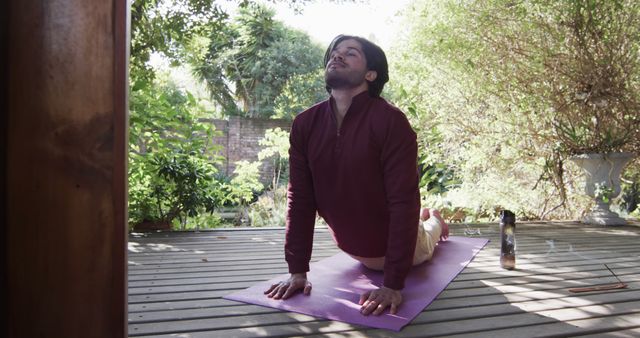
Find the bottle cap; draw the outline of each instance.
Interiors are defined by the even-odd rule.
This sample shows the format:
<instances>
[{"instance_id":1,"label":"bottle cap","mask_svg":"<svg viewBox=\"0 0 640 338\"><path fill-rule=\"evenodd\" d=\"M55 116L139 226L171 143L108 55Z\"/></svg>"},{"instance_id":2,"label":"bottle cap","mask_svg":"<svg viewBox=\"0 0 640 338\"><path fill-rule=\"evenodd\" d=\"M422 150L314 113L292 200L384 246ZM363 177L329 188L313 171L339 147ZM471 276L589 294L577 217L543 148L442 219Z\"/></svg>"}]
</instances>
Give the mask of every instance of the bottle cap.
<instances>
[{"instance_id":1,"label":"bottle cap","mask_svg":"<svg viewBox=\"0 0 640 338\"><path fill-rule=\"evenodd\" d=\"M502 210L500 216L501 222L504 223L515 223L515 214L512 212L508 210Z\"/></svg>"}]
</instances>

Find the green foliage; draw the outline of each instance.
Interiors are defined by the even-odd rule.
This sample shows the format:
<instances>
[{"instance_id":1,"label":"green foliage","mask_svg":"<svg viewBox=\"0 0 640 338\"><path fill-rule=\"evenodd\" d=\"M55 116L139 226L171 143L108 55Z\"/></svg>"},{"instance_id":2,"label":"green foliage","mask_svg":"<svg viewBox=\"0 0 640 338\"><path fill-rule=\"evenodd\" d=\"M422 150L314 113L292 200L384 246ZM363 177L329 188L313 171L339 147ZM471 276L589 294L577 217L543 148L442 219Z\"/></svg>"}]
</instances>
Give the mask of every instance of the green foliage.
<instances>
[{"instance_id":1,"label":"green foliage","mask_svg":"<svg viewBox=\"0 0 640 338\"><path fill-rule=\"evenodd\" d=\"M194 230L196 231L204 229L213 229L226 227L230 225L224 221L220 215L216 212L212 213L201 213L194 217L190 217L188 222L184 225L183 230Z\"/></svg>"},{"instance_id":2,"label":"green foliage","mask_svg":"<svg viewBox=\"0 0 640 338\"><path fill-rule=\"evenodd\" d=\"M587 202L578 194L581 172L566 160L566 148L560 147L553 121L558 112L551 97L557 88L568 88L569 82L561 85L565 71L558 62L552 75L542 54L529 53L527 48L545 49L567 57L566 33L545 35L533 27L541 19L555 20L555 15L566 15L567 1L525 1L507 4L502 1L418 1L406 12L411 28L397 49L390 53L390 68L399 80L390 84L389 91L394 101L408 113L431 158L431 163L440 163L454 174L459 183L440 196L441 204L453 209L466 208L479 217L495 215L497 209L508 208L527 218L576 218ZM435 130L442 138L442 142L428 141ZM632 72L627 79L637 79L637 73ZM419 114L411 114L411 103Z\"/></svg>"},{"instance_id":3,"label":"green foliage","mask_svg":"<svg viewBox=\"0 0 640 338\"><path fill-rule=\"evenodd\" d=\"M282 160L287 161L289 157L289 132L285 131L278 127L277 128L271 129L266 130L263 138L259 142L260 145L264 147L259 153L258 156L259 160L263 160L270 157L276 157Z\"/></svg>"},{"instance_id":4,"label":"green foliage","mask_svg":"<svg viewBox=\"0 0 640 338\"><path fill-rule=\"evenodd\" d=\"M148 221L153 222L171 222L177 218L185 225L187 217L194 217L204 210L210 213L220 204L222 199L220 186L213 178L215 168L208 161L189 154L179 154L153 153L146 156L137 155L131 162L129 175L130 183L129 196L130 224Z\"/></svg>"},{"instance_id":5,"label":"green foliage","mask_svg":"<svg viewBox=\"0 0 640 338\"><path fill-rule=\"evenodd\" d=\"M284 226L286 223L287 199L287 190L286 186L279 186L266 192L257 198L259 199L250 205L248 213L252 226L260 227L269 226Z\"/></svg>"},{"instance_id":6,"label":"green foliage","mask_svg":"<svg viewBox=\"0 0 640 338\"><path fill-rule=\"evenodd\" d=\"M157 170L158 175L168 183L166 191L161 191L163 197L171 206L167 215L171 218L175 215L182 219L185 216L193 217L198 215L199 211L203 208L208 212L212 213L215 207L219 205L220 195L219 187L213 179L215 171L215 168L207 161L192 154L174 154L170 156L157 155L152 159L152 163Z\"/></svg>"},{"instance_id":7,"label":"green foliage","mask_svg":"<svg viewBox=\"0 0 640 338\"><path fill-rule=\"evenodd\" d=\"M269 158L273 158L274 170L272 182L272 189L278 187L282 178L288 178L286 177L288 166L289 152L289 132L281 130L280 128L266 130L264 138L258 142L259 144L264 147L258 154L258 159L262 161Z\"/></svg>"},{"instance_id":8,"label":"green foliage","mask_svg":"<svg viewBox=\"0 0 640 338\"><path fill-rule=\"evenodd\" d=\"M147 159L147 157L133 153L130 154L128 170L128 207L129 225L132 226L138 223L145 222L161 222L164 218L164 211L166 207L159 200L160 191L164 190L161 186L165 185L158 175L153 175L154 169Z\"/></svg>"},{"instance_id":9,"label":"green foliage","mask_svg":"<svg viewBox=\"0 0 640 338\"><path fill-rule=\"evenodd\" d=\"M500 1L468 4L466 8L470 14L467 19L474 28L464 31L469 38L483 43L478 55L472 59L475 68L486 74L480 78L489 84L495 96L516 107L518 113L529 115L542 114L544 124L553 132L546 135L537 135L541 141L554 144L561 153L570 154L638 150L637 140L640 135L639 99L637 93L640 89L640 41L640 27L636 24L640 19L640 4L636 1L610 1L606 0L566 1L523 1L506 6Z\"/></svg>"},{"instance_id":10,"label":"green foliage","mask_svg":"<svg viewBox=\"0 0 640 338\"><path fill-rule=\"evenodd\" d=\"M289 143L289 133L278 128L266 130L265 136L259 143L263 148L258 155L258 161L251 162L247 161L236 162L235 175L225 186L226 199L228 203L238 205L244 209L240 212L250 221L252 226L269 226L284 225L286 213L286 187L281 184L281 179L286 177ZM275 167L272 184L269 190L263 191L264 187L259 180L259 168L263 160L273 158Z\"/></svg>"},{"instance_id":11,"label":"green foliage","mask_svg":"<svg viewBox=\"0 0 640 338\"><path fill-rule=\"evenodd\" d=\"M153 152L157 149L182 149L185 153L194 152L199 152L209 147L213 150L217 150L211 143L211 137L214 132L213 126L208 124L199 122L197 116L201 115L203 109L196 101L192 94L176 86L172 83L159 79L154 81L140 80L132 84L130 99L130 138L130 150L137 153Z\"/></svg>"},{"instance_id":12,"label":"green foliage","mask_svg":"<svg viewBox=\"0 0 640 338\"><path fill-rule=\"evenodd\" d=\"M289 148L289 133L278 128L267 130L264 137L259 143L263 148L258 155L259 162L272 157L274 164L274 173L271 188L266 191L254 202L248 207L248 215L251 221L252 226L284 226L286 221L287 199L287 191L286 184L281 183L287 181L286 173L288 168Z\"/></svg>"},{"instance_id":13,"label":"green foliage","mask_svg":"<svg viewBox=\"0 0 640 338\"><path fill-rule=\"evenodd\" d=\"M234 175L230 182L223 185L224 193L224 204L229 205L227 204L245 206L255 199L256 195L261 192L264 188L263 184L259 180L259 170L260 162L251 162L244 160L236 162L236 167L234 171Z\"/></svg>"},{"instance_id":14,"label":"green foliage","mask_svg":"<svg viewBox=\"0 0 640 338\"><path fill-rule=\"evenodd\" d=\"M203 210L210 212L221 202L221 187L213 178L216 171L214 164L219 160L210 154L218 148L210 144L214 131L211 125L199 122L195 115L199 107L193 96L171 84L140 80L132 87L130 118L129 207L130 225L144 221L163 222L170 222L177 218L184 224L188 216L196 216Z\"/></svg>"},{"instance_id":15,"label":"green foliage","mask_svg":"<svg viewBox=\"0 0 640 338\"><path fill-rule=\"evenodd\" d=\"M636 212L636 214L640 212L640 159L637 158L631 162L630 162L622 178L622 190L620 206L629 213Z\"/></svg>"},{"instance_id":16,"label":"green foliage","mask_svg":"<svg viewBox=\"0 0 640 338\"><path fill-rule=\"evenodd\" d=\"M202 37L217 36L226 38L226 34L214 34L217 32L221 33L227 29L229 15L222 4L215 0L131 0L131 26L130 69L131 79L135 81L142 79L152 80L156 72L147 64L152 54L157 53L170 60L173 65L183 64L202 53L204 47L200 44ZM315 0L267 0L271 3L287 3L295 10L301 12L306 4ZM235 3L239 8L248 9L257 7L256 2L245 0L229 0L228 3ZM340 2L355 2L346 0L333 0Z\"/></svg>"},{"instance_id":17,"label":"green foliage","mask_svg":"<svg viewBox=\"0 0 640 338\"><path fill-rule=\"evenodd\" d=\"M240 0L232 1L240 7L241 14L233 23L221 3L211 0L133 0L131 7L130 92L129 183L129 220L132 225L143 221L168 222L185 229L217 226L221 224L220 217L203 215L203 211L211 212L220 205L247 206L263 188L258 179L258 163L240 163L232 180L225 180L216 175L215 165L219 163L216 146L211 144L214 126L199 121L198 117L210 115L192 94L167 81L149 62L152 55L157 54L170 61L172 66L191 64L201 65L202 78L206 78L212 96L227 114L246 114L250 116L269 116L273 113L275 99L293 76L301 76L319 69L322 51L305 35L287 28L273 19L273 12L250 1ZM299 11L310 0L268 0L273 3L286 2ZM281 99L279 105L284 109L297 103ZM279 152L269 154L279 163L283 157ZM295 99L306 99L305 93L300 93ZM243 107L237 107L237 101L242 101ZM235 85L238 93L229 89ZM277 142L269 147L280 147ZM278 177L283 169L279 166Z\"/></svg>"},{"instance_id":18,"label":"green foliage","mask_svg":"<svg viewBox=\"0 0 640 338\"><path fill-rule=\"evenodd\" d=\"M453 171L445 164L441 163L430 163L430 162L427 156L420 156L419 160L421 164L421 172L420 187L423 193L432 194L441 194L445 193L455 186L459 184L459 182L454 175Z\"/></svg>"},{"instance_id":19,"label":"green foliage","mask_svg":"<svg viewBox=\"0 0 640 338\"><path fill-rule=\"evenodd\" d=\"M207 52L202 58L193 60L195 75L205 82L214 100L230 115L241 115L253 117L268 117L274 114L274 102L292 76L315 72L321 67L322 49L311 42L307 34L288 28L274 18L274 11L258 4L240 8L239 15L233 20L227 20L221 29L213 30L209 37L210 41ZM241 102L239 107L235 102Z\"/></svg>"},{"instance_id":20,"label":"green foliage","mask_svg":"<svg viewBox=\"0 0 640 338\"><path fill-rule=\"evenodd\" d=\"M423 196L424 194L436 194L440 195L445 193L456 186L460 183L455 174L454 168L450 166L443 152L444 148L444 138L434 120L430 124L423 120L425 113L422 109L406 90L401 88L396 91L392 91L392 95L397 103L404 107L404 111L412 122L413 127L418 136L418 162L420 173L420 181L419 185Z\"/></svg>"},{"instance_id":21,"label":"green foliage","mask_svg":"<svg viewBox=\"0 0 640 338\"><path fill-rule=\"evenodd\" d=\"M606 183L607 182L603 182L601 183L595 183L595 191L594 189L595 198L602 201L604 203L609 204L611 201L611 196L613 193L613 188L609 187Z\"/></svg>"},{"instance_id":22,"label":"green foliage","mask_svg":"<svg viewBox=\"0 0 640 338\"><path fill-rule=\"evenodd\" d=\"M275 99L274 108L274 118L292 119L301 112L317 103L326 99L328 94L325 89L324 74L323 68L316 71L303 74L298 74L294 75L286 82L281 91Z\"/></svg>"},{"instance_id":23,"label":"green foliage","mask_svg":"<svg viewBox=\"0 0 640 338\"><path fill-rule=\"evenodd\" d=\"M131 78L134 82L143 79L152 80L155 75L153 70L148 64L151 54L158 53L177 63L185 62L187 47L196 36L206 35L209 30L219 28L221 24L228 15L214 0L133 0L131 4L131 34L130 57L130 70Z\"/></svg>"}]
</instances>

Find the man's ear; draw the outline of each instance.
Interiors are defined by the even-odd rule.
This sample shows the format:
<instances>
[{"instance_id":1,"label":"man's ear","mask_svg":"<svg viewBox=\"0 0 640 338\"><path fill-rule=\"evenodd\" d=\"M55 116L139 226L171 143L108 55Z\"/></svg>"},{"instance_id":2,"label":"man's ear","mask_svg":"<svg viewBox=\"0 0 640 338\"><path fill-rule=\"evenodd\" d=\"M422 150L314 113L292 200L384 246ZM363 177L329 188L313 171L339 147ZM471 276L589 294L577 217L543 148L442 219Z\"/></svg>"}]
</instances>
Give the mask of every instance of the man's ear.
<instances>
[{"instance_id":1,"label":"man's ear","mask_svg":"<svg viewBox=\"0 0 640 338\"><path fill-rule=\"evenodd\" d=\"M374 82L377 77L377 72L374 70L369 70L365 75L365 79L369 82Z\"/></svg>"}]
</instances>

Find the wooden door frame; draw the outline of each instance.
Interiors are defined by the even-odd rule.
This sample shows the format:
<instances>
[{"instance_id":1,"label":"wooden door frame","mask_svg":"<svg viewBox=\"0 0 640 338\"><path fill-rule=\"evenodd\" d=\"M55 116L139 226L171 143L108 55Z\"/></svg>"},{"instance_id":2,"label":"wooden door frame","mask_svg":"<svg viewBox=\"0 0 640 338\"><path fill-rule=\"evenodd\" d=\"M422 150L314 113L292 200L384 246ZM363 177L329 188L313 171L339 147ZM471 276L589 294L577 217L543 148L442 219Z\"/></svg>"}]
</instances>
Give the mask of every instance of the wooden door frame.
<instances>
[{"instance_id":1,"label":"wooden door frame","mask_svg":"<svg viewBox=\"0 0 640 338\"><path fill-rule=\"evenodd\" d=\"M111 87L113 111L109 114L102 111L103 117L111 117L111 142L106 141L112 168L107 176L110 181L111 191L102 190L105 196L110 196L112 205L109 217L114 222L106 224L111 239L110 243L102 243L92 235L82 239L89 243L96 243L96 249L111 258L99 261L103 264L94 267L113 278L98 285L107 286L108 291L95 290L99 292L109 292L112 299L104 304L91 304L91 299L86 299L86 311L103 325L108 325L110 332L91 332L91 323L78 323L78 319L62 315L64 323L44 322L40 315L24 319L22 314L17 318L22 328L36 332L39 326L50 336L57 336L63 333L55 331L59 328L67 329L72 337L127 337L127 329L127 166L128 132L128 67L130 32L130 0L110 0L111 12L107 9L99 13L107 25L97 27L102 41L111 39L110 54L104 57L112 59L112 76L105 88ZM11 329L13 324L9 315L18 305L24 314L26 306L38 306L37 297L42 297L50 302L61 298L48 296L60 290L46 288L45 284L40 291L30 286L9 290L10 285L16 285L15 274L16 261L20 261L20 278L34 280L42 277L42 267L60 262L51 248L19 257L9 249L8 235L18 227L31 228L35 233L44 226L40 224L16 224L15 218L10 218L9 204L17 189L10 190L10 171L8 166L11 158L7 150L21 140L10 140L10 124L21 111L13 111L10 102L19 102L25 98L12 98L9 89L13 85L10 70L17 58L11 59L15 55L27 55L20 43L26 40L16 41L15 32L19 32L23 38L32 31L35 39L46 39L45 23L36 21L44 16L50 20L57 15L73 15L76 20L86 13L92 14L90 7L73 8L74 2L62 0L42 3L30 0L0 0L0 91L0 147L3 151L0 168L3 179L1 185L2 190L0 212L2 216L2 229L0 235L0 301L5 315L0 318L0 332L7 336L24 334ZM32 290L34 294L23 304L11 303L10 296L13 292L28 295ZM73 291L73 285L85 282L81 280L67 280L71 286L60 291L75 298L87 296ZM31 6L40 11L34 15L36 20L25 24L25 8ZM87 258L94 252L77 252L85 257L78 258L83 264L68 263L67 269L86 265ZM57 4L64 4L65 11L53 13L47 12ZM67 215L79 205L69 202L68 209L58 211ZM36 113L31 116L47 119L46 112ZM69 227L61 230L64 234L78 228ZM62 199L64 205L65 196L57 193L53 198ZM32 100L39 100L37 89L32 96ZM44 72L38 80L49 81ZM94 0L105 9L103 0ZM72 48L77 44L71 43L64 48ZM55 270L47 269L46 273L56 273ZM16 22L23 27L11 27ZM69 249L63 259L69 259ZM49 214L57 212L48 209ZM13 20L17 15L21 20ZM64 309L64 304L60 304L60 309ZM11 51L21 51L15 54Z\"/></svg>"}]
</instances>

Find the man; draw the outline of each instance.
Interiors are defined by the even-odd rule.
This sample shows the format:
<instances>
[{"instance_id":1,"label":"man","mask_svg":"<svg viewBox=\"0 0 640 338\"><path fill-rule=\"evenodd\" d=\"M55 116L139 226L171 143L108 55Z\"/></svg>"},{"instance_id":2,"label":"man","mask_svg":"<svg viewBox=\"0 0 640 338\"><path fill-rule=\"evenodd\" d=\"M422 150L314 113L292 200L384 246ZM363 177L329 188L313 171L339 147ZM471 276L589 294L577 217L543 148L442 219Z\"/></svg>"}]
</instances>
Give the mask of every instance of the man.
<instances>
[{"instance_id":1,"label":"man","mask_svg":"<svg viewBox=\"0 0 640 338\"><path fill-rule=\"evenodd\" d=\"M330 98L299 114L294 121L290 137L290 174L285 255L291 275L289 279L273 285L264 293L275 299L286 299L299 290L308 295L312 286L305 276L309 269L316 212L325 219L339 248L368 267L385 272L382 287L360 296L361 313L379 315L387 308L395 314L402 301L401 290L411 266L421 263L430 258L437 242L448 237L448 228L436 211L423 210L422 219L428 219L423 229L419 224L420 202L418 182L416 135L403 113L380 97L384 85L388 80L388 67L385 54L378 46L363 38L340 35L333 40L325 54L325 81Z\"/></svg>"}]
</instances>

